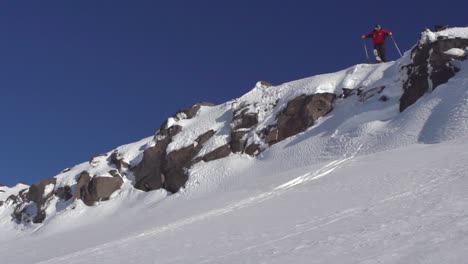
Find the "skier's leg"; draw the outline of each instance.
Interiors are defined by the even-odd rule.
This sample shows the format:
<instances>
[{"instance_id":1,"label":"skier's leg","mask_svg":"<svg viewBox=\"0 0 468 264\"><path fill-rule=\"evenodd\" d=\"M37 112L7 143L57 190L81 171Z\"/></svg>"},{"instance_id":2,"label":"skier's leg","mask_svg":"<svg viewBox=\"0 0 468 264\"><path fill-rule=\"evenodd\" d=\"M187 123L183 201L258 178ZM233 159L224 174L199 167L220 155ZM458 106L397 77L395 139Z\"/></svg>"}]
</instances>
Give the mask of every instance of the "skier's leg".
<instances>
[{"instance_id":1,"label":"skier's leg","mask_svg":"<svg viewBox=\"0 0 468 264\"><path fill-rule=\"evenodd\" d=\"M374 44L374 48L373 52L375 57L377 61L378 62L382 62L381 58L380 57L379 50L379 46L378 44Z\"/></svg>"},{"instance_id":2,"label":"skier's leg","mask_svg":"<svg viewBox=\"0 0 468 264\"><path fill-rule=\"evenodd\" d=\"M379 56L383 62L386 62L385 49L385 48L384 44L379 44L378 46L378 50Z\"/></svg>"}]
</instances>

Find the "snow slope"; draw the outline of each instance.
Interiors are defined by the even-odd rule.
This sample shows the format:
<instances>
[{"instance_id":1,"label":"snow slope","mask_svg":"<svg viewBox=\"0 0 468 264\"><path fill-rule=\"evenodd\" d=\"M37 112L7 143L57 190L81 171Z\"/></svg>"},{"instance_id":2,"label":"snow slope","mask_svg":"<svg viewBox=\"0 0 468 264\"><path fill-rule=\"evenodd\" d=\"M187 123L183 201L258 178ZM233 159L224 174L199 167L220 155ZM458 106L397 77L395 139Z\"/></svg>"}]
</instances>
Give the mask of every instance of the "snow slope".
<instances>
[{"instance_id":1,"label":"snow slope","mask_svg":"<svg viewBox=\"0 0 468 264\"><path fill-rule=\"evenodd\" d=\"M226 158L209 162L201 162L192 167L186 188L171 196L162 190L146 193L132 188L132 174L128 174L123 188L112 196L111 200L92 207L85 206L81 201L51 213L43 224L24 226L8 222L9 207L0 207L0 261L4 263L292 263L466 263L468 243L468 142L468 61L460 62L461 72L400 114L398 108L404 74L400 72L400 67L408 62L410 53L400 60L376 65L357 65L336 73L316 76L268 88L258 86L242 97L218 106L201 108L196 120L171 120L184 128L169 147L171 151L181 149L210 128L216 132L200 155L225 144L229 139L229 118L233 109L243 104L260 111L258 130L268 126L291 99L303 94L322 92L340 93L342 88L361 88L371 95L375 88L386 86L382 92L373 96L341 98L336 101L334 110L306 131L272 146L254 158L246 155L232 154ZM155 142L150 138L118 148L119 157L123 157L127 163L136 164L140 161L143 150ZM106 176L109 168L101 162L102 156L92 162L84 163L56 176L60 184L74 180L75 175L93 165L96 174ZM465 34L468 30L456 29ZM384 94L387 100L379 100Z\"/></svg>"}]
</instances>

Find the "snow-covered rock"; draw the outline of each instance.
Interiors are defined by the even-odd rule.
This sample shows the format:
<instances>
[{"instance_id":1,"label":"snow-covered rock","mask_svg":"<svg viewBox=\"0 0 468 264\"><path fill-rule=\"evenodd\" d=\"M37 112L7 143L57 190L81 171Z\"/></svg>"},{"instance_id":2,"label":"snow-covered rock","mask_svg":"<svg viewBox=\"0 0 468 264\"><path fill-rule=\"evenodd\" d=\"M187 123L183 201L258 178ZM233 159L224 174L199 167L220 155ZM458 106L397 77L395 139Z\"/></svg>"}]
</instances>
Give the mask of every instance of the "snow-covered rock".
<instances>
[{"instance_id":1,"label":"snow-covered rock","mask_svg":"<svg viewBox=\"0 0 468 264\"><path fill-rule=\"evenodd\" d=\"M449 29L437 32L424 31L420 43L411 52L411 63L403 66L402 70L407 76L403 78L405 81L403 85L404 93L400 101L400 111L403 111L415 102L427 92L430 92L440 85L447 82L451 78L460 70L453 62L455 60L465 60L466 56L465 51L468 46L468 37L465 33L468 28L462 28L458 29Z\"/></svg>"}]
</instances>

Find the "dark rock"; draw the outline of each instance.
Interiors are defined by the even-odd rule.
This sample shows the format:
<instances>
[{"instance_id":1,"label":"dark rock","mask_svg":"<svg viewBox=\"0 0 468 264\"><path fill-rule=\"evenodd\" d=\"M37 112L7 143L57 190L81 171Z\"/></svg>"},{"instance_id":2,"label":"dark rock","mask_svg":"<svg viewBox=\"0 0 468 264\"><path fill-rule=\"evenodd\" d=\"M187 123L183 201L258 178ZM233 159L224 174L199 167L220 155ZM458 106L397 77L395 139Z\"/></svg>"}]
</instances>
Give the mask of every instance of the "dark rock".
<instances>
[{"instance_id":1,"label":"dark rock","mask_svg":"<svg viewBox=\"0 0 468 264\"><path fill-rule=\"evenodd\" d=\"M387 87L383 86L379 86L372 88L364 90L366 91L361 91L358 96L359 96L359 101L364 102L371 98L377 94L383 93L381 92Z\"/></svg>"},{"instance_id":2,"label":"dark rock","mask_svg":"<svg viewBox=\"0 0 468 264\"><path fill-rule=\"evenodd\" d=\"M26 189L24 189L19 192L18 195L11 195L7 198L5 202L8 203L15 204L19 204L25 202L27 202L27 194L29 190L28 188Z\"/></svg>"},{"instance_id":3,"label":"dark rock","mask_svg":"<svg viewBox=\"0 0 468 264\"><path fill-rule=\"evenodd\" d=\"M107 154L96 154L98 155L93 155L89 161L89 164L94 167L99 163L101 158L103 157L107 157Z\"/></svg>"},{"instance_id":4,"label":"dark rock","mask_svg":"<svg viewBox=\"0 0 468 264\"><path fill-rule=\"evenodd\" d=\"M144 152L142 161L136 167L132 169L136 179L135 188L147 191L163 188L170 192L176 192L183 187L188 179L187 170L196 161L200 161L195 158L204 145L215 133L215 131L210 130L201 135L195 140L193 144L170 153L166 152L168 145L172 142L172 137L181 131L181 126L175 126L176 130L167 127L164 123L156 137L158 140L155 146L147 149Z\"/></svg>"},{"instance_id":5,"label":"dark rock","mask_svg":"<svg viewBox=\"0 0 468 264\"><path fill-rule=\"evenodd\" d=\"M249 112L249 105L244 105L233 111L233 118L231 122L231 140L230 145L232 152L236 153L244 151L246 145L247 135L251 129L253 127L258 124L258 113Z\"/></svg>"},{"instance_id":6,"label":"dark rock","mask_svg":"<svg viewBox=\"0 0 468 264\"><path fill-rule=\"evenodd\" d=\"M262 135L264 139L265 142L270 146L278 142L278 131L277 126L270 126L262 130Z\"/></svg>"},{"instance_id":7,"label":"dark rock","mask_svg":"<svg viewBox=\"0 0 468 264\"><path fill-rule=\"evenodd\" d=\"M91 179L91 178L88 172L84 171L79 175L77 182L76 189L75 187L74 199L81 199L83 193L87 191L87 186Z\"/></svg>"},{"instance_id":8,"label":"dark rock","mask_svg":"<svg viewBox=\"0 0 468 264\"><path fill-rule=\"evenodd\" d=\"M193 163L192 161L196 156L202 148L204 143L210 139L215 133L212 129L199 136L195 141L198 143L180 149L167 154L165 163L163 167L166 183L165 181L164 188L168 191L174 193L178 191L182 187L183 187L188 179L187 170Z\"/></svg>"},{"instance_id":9,"label":"dark rock","mask_svg":"<svg viewBox=\"0 0 468 264\"><path fill-rule=\"evenodd\" d=\"M21 202L21 200L20 196L12 195L10 195L5 201L5 202L15 204L19 204L17 203Z\"/></svg>"},{"instance_id":10,"label":"dark rock","mask_svg":"<svg viewBox=\"0 0 468 264\"><path fill-rule=\"evenodd\" d=\"M127 169L129 168L129 164L122 159L119 158L119 154L117 150L111 154L109 158L109 162L110 164L115 166L116 167L118 171L122 171L122 169Z\"/></svg>"},{"instance_id":11,"label":"dark rock","mask_svg":"<svg viewBox=\"0 0 468 264\"><path fill-rule=\"evenodd\" d=\"M62 186L64 187L60 187L55 191L55 195L61 199L61 200L66 201L70 200L73 196L72 190L71 190L70 186Z\"/></svg>"},{"instance_id":12,"label":"dark rock","mask_svg":"<svg viewBox=\"0 0 468 264\"><path fill-rule=\"evenodd\" d=\"M467 59L465 58L455 58L445 53L448 49L457 48L463 49L468 47L468 39L463 39L457 38L455 39L442 39L434 42L421 44L414 48L411 52L412 63L401 68L406 71L408 78L403 84L404 92L400 100L400 112L404 111L407 108L414 103L427 92L430 92L441 84L445 83L454 76L458 69L449 63L452 59Z\"/></svg>"},{"instance_id":13,"label":"dark rock","mask_svg":"<svg viewBox=\"0 0 468 264\"><path fill-rule=\"evenodd\" d=\"M54 178L48 178L43 180L42 180L33 184L29 189L27 196L28 200L31 201L35 202L38 204L43 204L45 200L53 196L54 192L53 191L56 183L56 179ZM52 189L49 193L45 193L46 190L45 190L48 185L53 185Z\"/></svg>"},{"instance_id":14,"label":"dark rock","mask_svg":"<svg viewBox=\"0 0 468 264\"><path fill-rule=\"evenodd\" d=\"M258 123L258 115L259 114L255 113L248 112L249 109L245 108L244 109L234 112L234 116L231 125L232 129L235 130L245 128L250 128Z\"/></svg>"},{"instance_id":15,"label":"dark rock","mask_svg":"<svg viewBox=\"0 0 468 264\"><path fill-rule=\"evenodd\" d=\"M62 173L69 172L71 169L72 168L65 168L65 169L60 172Z\"/></svg>"},{"instance_id":16,"label":"dark rock","mask_svg":"<svg viewBox=\"0 0 468 264\"><path fill-rule=\"evenodd\" d=\"M342 88L342 94L338 97L342 98L346 98L353 94L355 91L355 89L346 88Z\"/></svg>"},{"instance_id":17,"label":"dark rock","mask_svg":"<svg viewBox=\"0 0 468 264\"><path fill-rule=\"evenodd\" d=\"M132 169L135 176L136 181L134 187L141 190L148 191L155 190L159 189L163 187L163 183L161 175L162 173L162 166L164 162L166 153L166 149L169 143L165 141L158 141L156 145L145 150L144 152L142 161L134 168Z\"/></svg>"},{"instance_id":18,"label":"dark rock","mask_svg":"<svg viewBox=\"0 0 468 264\"><path fill-rule=\"evenodd\" d=\"M197 149L200 150L203 146L203 144L207 142L215 133L215 131L214 130L210 130L206 132L198 137L195 141L196 143L197 141Z\"/></svg>"},{"instance_id":19,"label":"dark rock","mask_svg":"<svg viewBox=\"0 0 468 264\"><path fill-rule=\"evenodd\" d=\"M5 185L0 183L0 187L5 187Z\"/></svg>"},{"instance_id":20,"label":"dark rock","mask_svg":"<svg viewBox=\"0 0 468 264\"><path fill-rule=\"evenodd\" d=\"M87 206L94 206L95 202L104 201L108 200L113 192L118 191L123 183L122 178L118 177L91 177L88 172L84 171L80 175L78 179L75 191L73 198L77 199L81 199Z\"/></svg>"},{"instance_id":21,"label":"dark rock","mask_svg":"<svg viewBox=\"0 0 468 264\"><path fill-rule=\"evenodd\" d=\"M269 87L273 86L270 82L264 81L258 81L256 86L259 87L259 86L262 87Z\"/></svg>"},{"instance_id":22,"label":"dark rock","mask_svg":"<svg viewBox=\"0 0 468 264\"><path fill-rule=\"evenodd\" d=\"M165 178L163 175L163 165L166 159L166 149L171 142L173 136L177 135L183 128L179 126L173 126L167 129L167 123L164 123L159 130L156 136L158 140L155 146L149 148L144 151L142 160L136 167L132 168L133 173L135 176L136 182L134 186L136 188L145 191L157 190L164 187Z\"/></svg>"},{"instance_id":23,"label":"dark rock","mask_svg":"<svg viewBox=\"0 0 468 264\"><path fill-rule=\"evenodd\" d=\"M184 186L188 178L185 171L192 159L195 155L195 149L194 145L190 145L190 146L179 149L168 154L163 168L166 181L164 187L167 191L174 193L178 191L182 186Z\"/></svg>"},{"instance_id":24,"label":"dark rock","mask_svg":"<svg viewBox=\"0 0 468 264\"><path fill-rule=\"evenodd\" d=\"M121 177L121 176L117 170L110 170L109 173L111 176L116 177Z\"/></svg>"},{"instance_id":25,"label":"dark rock","mask_svg":"<svg viewBox=\"0 0 468 264\"><path fill-rule=\"evenodd\" d=\"M23 192L21 195L25 196L25 199L19 203L14 212L13 217L18 220L22 221L26 218L29 222L31 217L34 223L42 223L46 216L45 210L49 201L54 195L54 190L56 182L56 178L48 178L32 184L27 192ZM34 202L32 203L26 205L25 201ZM51 185L54 186L47 187Z\"/></svg>"},{"instance_id":26,"label":"dark rock","mask_svg":"<svg viewBox=\"0 0 468 264\"><path fill-rule=\"evenodd\" d=\"M388 96L384 95L382 95L379 99L379 101L385 102L389 100Z\"/></svg>"},{"instance_id":27,"label":"dark rock","mask_svg":"<svg viewBox=\"0 0 468 264\"><path fill-rule=\"evenodd\" d=\"M291 100L283 111L279 116L277 121L278 131L277 141L279 141L304 131L308 128L313 125L316 120L330 112L333 108L332 104L337 95L330 93L320 93L322 94L303 95Z\"/></svg>"},{"instance_id":28,"label":"dark rock","mask_svg":"<svg viewBox=\"0 0 468 264\"><path fill-rule=\"evenodd\" d=\"M261 151L260 145L256 144L252 144L248 146L247 146L245 150L245 153L251 156L255 156L259 154Z\"/></svg>"},{"instance_id":29,"label":"dark rock","mask_svg":"<svg viewBox=\"0 0 468 264\"><path fill-rule=\"evenodd\" d=\"M123 180L119 177L93 177L91 181L87 185L82 187L82 191L85 187L87 189L81 193L81 197L83 201L86 205L91 206L95 204L95 202L104 201L108 200L112 194L116 191L120 189L121 185L123 184Z\"/></svg>"},{"instance_id":30,"label":"dark rock","mask_svg":"<svg viewBox=\"0 0 468 264\"><path fill-rule=\"evenodd\" d=\"M434 31L437 32L444 30L448 28L448 25L444 25L438 24L439 25L434 25Z\"/></svg>"},{"instance_id":31,"label":"dark rock","mask_svg":"<svg viewBox=\"0 0 468 264\"><path fill-rule=\"evenodd\" d=\"M226 144L214 150L207 154L203 157L203 161L208 162L214 160L220 159L228 156L231 154L231 150L230 145Z\"/></svg>"},{"instance_id":32,"label":"dark rock","mask_svg":"<svg viewBox=\"0 0 468 264\"><path fill-rule=\"evenodd\" d=\"M232 131L231 134L231 140L230 145L232 152L237 153L241 152L244 150L246 143L247 138L246 137L248 133L248 130L243 130L239 131Z\"/></svg>"},{"instance_id":33,"label":"dark rock","mask_svg":"<svg viewBox=\"0 0 468 264\"><path fill-rule=\"evenodd\" d=\"M184 109L178 112L178 113L182 113L185 114L185 118L188 119L190 119L196 116L202 106L214 106L214 104L206 102L200 102L189 108ZM176 116L178 115L177 113Z\"/></svg>"}]
</instances>

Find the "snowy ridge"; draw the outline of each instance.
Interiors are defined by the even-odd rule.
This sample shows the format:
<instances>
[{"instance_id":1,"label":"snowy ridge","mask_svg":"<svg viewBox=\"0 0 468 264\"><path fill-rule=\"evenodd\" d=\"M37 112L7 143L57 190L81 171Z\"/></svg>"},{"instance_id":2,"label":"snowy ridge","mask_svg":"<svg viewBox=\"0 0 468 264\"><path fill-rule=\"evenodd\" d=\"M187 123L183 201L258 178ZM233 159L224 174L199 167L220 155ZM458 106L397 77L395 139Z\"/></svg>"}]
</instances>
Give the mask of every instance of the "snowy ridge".
<instances>
[{"instance_id":1,"label":"snowy ridge","mask_svg":"<svg viewBox=\"0 0 468 264\"><path fill-rule=\"evenodd\" d=\"M434 42L436 41L440 38L447 38L451 39L456 38L468 38L468 27L453 27L455 28L450 28L437 32L433 32L429 30L427 30L422 33L420 43Z\"/></svg>"},{"instance_id":2,"label":"snowy ridge","mask_svg":"<svg viewBox=\"0 0 468 264\"><path fill-rule=\"evenodd\" d=\"M19 192L25 189L29 188L29 186L25 184L19 183L13 187L1 186L0 187L0 201L5 201L9 197L12 195L18 195Z\"/></svg>"},{"instance_id":3,"label":"snowy ridge","mask_svg":"<svg viewBox=\"0 0 468 264\"><path fill-rule=\"evenodd\" d=\"M217 106L201 106L193 117L180 113L168 120L154 136L115 149L55 175L56 183L45 185L41 198L46 199L46 218L42 224L16 223L10 219L15 207L8 205L0 206L0 258L7 263L257 263L464 263L468 244L468 180L466 176L468 153L468 60L454 60L459 70L456 75L430 93L426 93L404 111L398 111L403 92L402 85L409 77L402 67L412 62L410 51L394 62L373 65L360 64L335 73L316 76L275 86L258 85L244 96ZM145 151L157 147L161 140L171 140L164 150L169 156L193 145L203 144L195 158L201 158L230 143L233 129L232 115L239 110L256 115L258 122L242 130L247 132L247 145L256 143L266 147L254 157L237 152L215 160L194 162L187 170L188 180L180 191L171 195L163 189L146 192L133 188L139 177L132 168L144 161ZM340 96L333 101L333 110L302 132L271 145L266 144L262 132L277 123L277 118L296 97L328 93ZM79 199L65 201L57 196L46 198L61 187L71 186L74 194L78 179L84 170L94 177L123 178L123 185L109 197L109 201L99 201L93 206L87 206ZM30 186L19 185L14 188L0 187L0 201ZM468 28L456 28L434 34L468 38ZM211 130L213 135L202 143L196 140ZM174 135L161 135L162 130L181 129ZM344 87L350 91L351 95L342 95Z\"/></svg>"}]
</instances>

